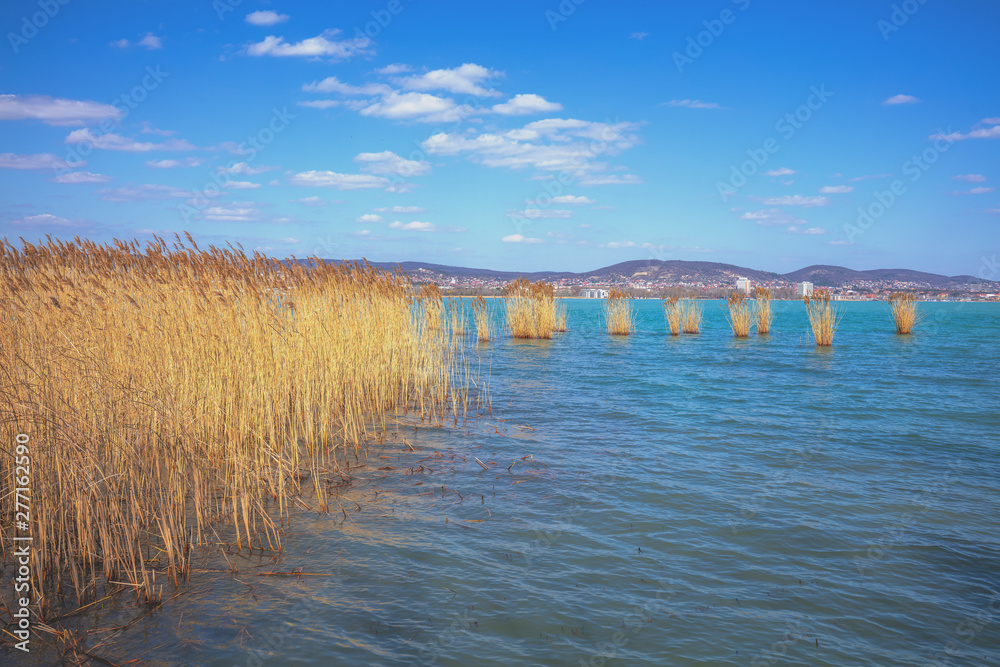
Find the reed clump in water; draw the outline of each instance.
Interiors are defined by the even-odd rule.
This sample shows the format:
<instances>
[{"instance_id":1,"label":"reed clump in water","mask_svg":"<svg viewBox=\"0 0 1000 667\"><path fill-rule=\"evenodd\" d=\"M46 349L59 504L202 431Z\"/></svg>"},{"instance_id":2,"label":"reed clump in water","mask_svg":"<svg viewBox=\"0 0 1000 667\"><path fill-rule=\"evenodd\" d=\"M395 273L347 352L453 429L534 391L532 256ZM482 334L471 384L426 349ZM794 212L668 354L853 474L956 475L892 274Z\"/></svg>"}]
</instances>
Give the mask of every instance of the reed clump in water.
<instances>
[{"instance_id":1,"label":"reed clump in water","mask_svg":"<svg viewBox=\"0 0 1000 667\"><path fill-rule=\"evenodd\" d=\"M495 336L492 321L492 315L489 308L489 301L480 295L472 302L473 317L476 329L477 339L480 342L490 342Z\"/></svg>"},{"instance_id":2,"label":"reed clump in water","mask_svg":"<svg viewBox=\"0 0 1000 667\"><path fill-rule=\"evenodd\" d=\"M830 346L839 321L838 315L827 290L818 290L811 296L805 296L804 301L816 345L821 346Z\"/></svg>"},{"instance_id":3,"label":"reed clump in water","mask_svg":"<svg viewBox=\"0 0 1000 667\"><path fill-rule=\"evenodd\" d=\"M567 306L564 300L561 299L555 302L555 318L554 331L561 333L568 331L568 313Z\"/></svg>"},{"instance_id":4,"label":"reed clump in water","mask_svg":"<svg viewBox=\"0 0 1000 667\"><path fill-rule=\"evenodd\" d=\"M413 410L434 422L468 413L469 368L455 339L443 328L433 332L423 325L422 313L409 298L409 279L362 265L287 262L231 249L200 249L188 235L188 244L157 239L142 249L137 242L102 245L82 240L0 246L0 442L28 439L30 458L30 526L32 601L42 618L58 599L57 590L73 591L78 605L127 586L142 602L157 602L164 578L176 585L188 574L192 546L214 541L214 524L229 525L234 546L276 551L293 496L327 509L327 479L347 456L361 448L399 411ZM0 456L0 516L15 516L15 456ZM0 527L4 543L16 532L12 520Z\"/></svg>"},{"instance_id":5,"label":"reed clump in water","mask_svg":"<svg viewBox=\"0 0 1000 667\"><path fill-rule=\"evenodd\" d=\"M773 317L771 307L772 292L767 288L761 287L757 287L755 290L754 313L758 334L768 334L770 331Z\"/></svg>"},{"instance_id":6,"label":"reed clump in water","mask_svg":"<svg viewBox=\"0 0 1000 667\"><path fill-rule=\"evenodd\" d=\"M634 327L634 312L630 295L622 291L612 288L609 293L604 308L608 331L609 335L630 335Z\"/></svg>"},{"instance_id":7,"label":"reed clump in water","mask_svg":"<svg viewBox=\"0 0 1000 667\"><path fill-rule=\"evenodd\" d=\"M504 287L504 298L508 327L513 338L550 339L557 323L556 309L554 297L554 286L543 281L531 282L522 277Z\"/></svg>"},{"instance_id":8,"label":"reed clump in water","mask_svg":"<svg viewBox=\"0 0 1000 667\"><path fill-rule=\"evenodd\" d=\"M683 305L676 296L663 300L662 305L669 332L671 336L675 336L680 335L683 316Z\"/></svg>"},{"instance_id":9,"label":"reed clump in water","mask_svg":"<svg viewBox=\"0 0 1000 667\"><path fill-rule=\"evenodd\" d=\"M681 313L681 326L683 334L699 334L702 320L702 304L696 300L685 299L680 303Z\"/></svg>"},{"instance_id":10,"label":"reed clump in water","mask_svg":"<svg viewBox=\"0 0 1000 667\"><path fill-rule=\"evenodd\" d=\"M734 336L738 338L743 338L748 337L752 326L753 318L750 304L744 292L731 292L727 299L728 313L728 317Z\"/></svg>"},{"instance_id":11,"label":"reed clump in water","mask_svg":"<svg viewBox=\"0 0 1000 667\"><path fill-rule=\"evenodd\" d=\"M889 300L891 311L895 324L897 334L910 334L917 323L918 318L917 304L913 293L898 292L894 292L889 295Z\"/></svg>"}]
</instances>

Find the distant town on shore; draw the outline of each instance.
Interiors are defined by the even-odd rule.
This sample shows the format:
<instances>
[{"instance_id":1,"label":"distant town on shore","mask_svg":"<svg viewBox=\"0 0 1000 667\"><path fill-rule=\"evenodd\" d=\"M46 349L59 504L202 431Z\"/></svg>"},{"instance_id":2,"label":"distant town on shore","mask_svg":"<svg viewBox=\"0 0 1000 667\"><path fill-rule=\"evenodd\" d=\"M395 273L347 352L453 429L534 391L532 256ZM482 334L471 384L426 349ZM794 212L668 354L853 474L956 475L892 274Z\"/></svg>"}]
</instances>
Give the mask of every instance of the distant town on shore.
<instances>
[{"instance_id":1,"label":"distant town on shore","mask_svg":"<svg viewBox=\"0 0 1000 667\"><path fill-rule=\"evenodd\" d=\"M780 274L717 262L645 259L629 261L585 272L518 272L448 266L418 262L371 262L372 266L403 271L416 283L432 283L455 295L498 295L505 285L521 277L531 280L543 280L555 286L557 296L599 298L603 291L615 288L627 291L636 297L697 296L707 298L719 298L736 289L752 294L756 286L769 288L776 299L800 298L815 289L825 289L838 300L882 300L893 292L910 292L920 300L955 300L1000 301L1000 282L993 280L992 267L985 265L974 275L948 276L906 269L882 269L859 271L839 266L815 265L784 274Z\"/></svg>"}]
</instances>

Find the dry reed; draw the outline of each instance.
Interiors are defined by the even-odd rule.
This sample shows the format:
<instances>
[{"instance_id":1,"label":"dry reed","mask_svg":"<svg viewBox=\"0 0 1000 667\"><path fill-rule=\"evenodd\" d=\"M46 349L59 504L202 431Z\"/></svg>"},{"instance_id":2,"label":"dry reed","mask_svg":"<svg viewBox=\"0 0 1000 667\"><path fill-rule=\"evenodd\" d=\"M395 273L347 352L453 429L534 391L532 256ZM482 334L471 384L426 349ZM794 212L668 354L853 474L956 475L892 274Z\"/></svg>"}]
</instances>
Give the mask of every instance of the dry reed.
<instances>
[{"instance_id":1,"label":"dry reed","mask_svg":"<svg viewBox=\"0 0 1000 667\"><path fill-rule=\"evenodd\" d=\"M913 293L894 292L889 295L889 300L891 311L895 324L897 334L910 334L918 321L917 304Z\"/></svg>"},{"instance_id":2,"label":"dry reed","mask_svg":"<svg viewBox=\"0 0 1000 667\"><path fill-rule=\"evenodd\" d=\"M492 318L488 300L481 296L475 299L472 304L473 314L477 337L478 342L490 342L494 337Z\"/></svg>"},{"instance_id":3,"label":"dry reed","mask_svg":"<svg viewBox=\"0 0 1000 667\"><path fill-rule=\"evenodd\" d=\"M28 435L31 455L31 598L43 618L66 584L79 605L125 583L142 602L156 603L164 578L176 585L189 571L192 544L206 543L215 523L229 524L235 546L279 551L281 525L287 520L291 497L306 493L327 509L327 480L349 453L357 453L397 411L412 410L435 421L467 414L469 371L462 349L445 328L434 329L419 304L408 298L409 280L363 265L287 262L231 249L200 250L188 234L188 244L155 240L142 249L137 241L101 245L85 240L0 246L0 441L13 444L18 433ZM14 516L14 455L0 455L0 516ZM4 522L5 541L13 534L13 522Z\"/></svg>"},{"instance_id":4,"label":"dry reed","mask_svg":"<svg viewBox=\"0 0 1000 667\"><path fill-rule=\"evenodd\" d=\"M754 312L758 334L769 334L773 318L771 308L772 293L768 288L758 287L755 290Z\"/></svg>"},{"instance_id":5,"label":"dry reed","mask_svg":"<svg viewBox=\"0 0 1000 667\"><path fill-rule=\"evenodd\" d=\"M604 307L608 333L612 335L630 335L634 328L634 313L631 298L627 293L613 288L609 293Z\"/></svg>"},{"instance_id":6,"label":"dry reed","mask_svg":"<svg viewBox=\"0 0 1000 667\"><path fill-rule=\"evenodd\" d=\"M665 299L662 303L665 317L670 335L675 336L681 334L681 324L683 316L683 310L681 302L675 297Z\"/></svg>"},{"instance_id":7,"label":"dry reed","mask_svg":"<svg viewBox=\"0 0 1000 667\"><path fill-rule=\"evenodd\" d=\"M568 331L568 313L567 306L564 300L560 298L555 305L555 318L554 331L562 333Z\"/></svg>"},{"instance_id":8,"label":"dry reed","mask_svg":"<svg viewBox=\"0 0 1000 667\"><path fill-rule=\"evenodd\" d=\"M556 307L554 297L554 287L550 284L540 281L533 283L522 277L504 287L504 298L508 328L513 338L540 339L550 339L556 329L557 321Z\"/></svg>"},{"instance_id":9,"label":"dry reed","mask_svg":"<svg viewBox=\"0 0 1000 667\"><path fill-rule=\"evenodd\" d=\"M682 312L681 321L681 326L683 334L699 334L700 332L702 317L702 304L696 300L686 299L680 302L680 307Z\"/></svg>"},{"instance_id":10,"label":"dry reed","mask_svg":"<svg viewBox=\"0 0 1000 667\"><path fill-rule=\"evenodd\" d=\"M750 304L744 292L731 292L727 299L728 313L728 317L734 336L738 338L743 338L748 337L753 323L753 318Z\"/></svg>"},{"instance_id":11,"label":"dry reed","mask_svg":"<svg viewBox=\"0 0 1000 667\"><path fill-rule=\"evenodd\" d=\"M839 318L828 291L824 290L818 290L811 296L805 296L804 300L809 320L816 344L820 346L830 346L839 321Z\"/></svg>"}]
</instances>

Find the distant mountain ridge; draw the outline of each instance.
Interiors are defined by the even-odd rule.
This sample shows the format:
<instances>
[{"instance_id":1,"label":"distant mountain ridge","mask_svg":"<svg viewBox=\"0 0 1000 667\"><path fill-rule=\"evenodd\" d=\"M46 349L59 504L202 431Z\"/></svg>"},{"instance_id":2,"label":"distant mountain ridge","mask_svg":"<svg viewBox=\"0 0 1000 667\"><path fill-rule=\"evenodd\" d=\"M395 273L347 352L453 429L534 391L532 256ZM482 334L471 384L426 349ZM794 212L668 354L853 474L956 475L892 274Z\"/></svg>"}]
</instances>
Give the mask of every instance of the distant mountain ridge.
<instances>
[{"instance_id":1,"label":"distant mountain ridge","mask_svg":"<svg viewBox=\"0 0 1000 667\"><path fill-rule=\"evenodd\" d=\"M754 282L780 282L795 283L805 281L824 287L838 287L862 281L893 281L913 283L939 289L962 288L978 284L1000 285L994 281L982 280L970 275L948 276L906 269L880 269L860 271L838 266L813 265L788 273L782 274L717 262L644 259L627 261L585 272L565 272L551 271L531 272L503 271L443 265L411 261L399 263L381 262L369 262L372 266L389 270L401 269L415 280L428 279L473 278L499 280L512 280L522 277L532 280L550 280L601 281L638 280L697 283L730 282L744 276ZM343 260L324 260L330 262Z\"/></svg>"}]
</instances>

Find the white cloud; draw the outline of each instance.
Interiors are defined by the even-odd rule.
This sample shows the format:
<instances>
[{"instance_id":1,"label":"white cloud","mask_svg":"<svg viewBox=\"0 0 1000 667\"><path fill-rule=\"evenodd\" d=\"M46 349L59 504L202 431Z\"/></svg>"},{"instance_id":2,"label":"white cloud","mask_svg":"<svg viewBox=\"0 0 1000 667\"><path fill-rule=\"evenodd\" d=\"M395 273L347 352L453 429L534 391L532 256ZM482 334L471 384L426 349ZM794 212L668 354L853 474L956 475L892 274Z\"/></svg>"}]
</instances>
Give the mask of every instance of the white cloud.
<instances>
[{"instance_id":1,"label":"white cloud","mask_svg":"<svg viewBox=\"0 0 1000 667\"><path fill-rule=\"evenodd\" d=\"M519 243L534 244L543 243L542 239L526 237L520 234L512 234L514 235L509 235L502 238L502 242L507 243Z\"/></svg>"},{"instance_id":2,"label":"white cloud","mask_svg":"<svg viewBox=\"0 0 1000 667\"><path fill-rule=\"evenodd\" d=\"M363 106L359 105L359 113L364 116L386 118L396 120L414 120L420 122L457 122L470 115L475 111L466 105L459 106L453 100L425 93L411 92L403 93L392 91L377 101L371 100Z\"/></svg>"},{"instance_id":3,"label":"white cloud","mask_svg":"<svg viewBox=\"0 0 1000 667\"><path fill-rule=\"evenodd\" d=\"M945 135L938 133L932 135L928 138L932 140L939 139L943 139L949 141L959 141L967 139L993 139L1000 138L1000 118L985 118L978 125L990 125L993 127L980 127L972 130L965 134L956 132Z\"/></svg>"},{"instance_id":4,"label":"white cloud","mask_svg":"<svg viewBox=\"0 0 1000 667\"><path fill-rule=\"evenodd\" d=\"M399 221L394 221L389 226L390 228L408 231L432 232L437 229L433 223L416 221L404 224Z\"/></svg>"},{"instance_id":5,"label":"white cloud","mask_svg":"<svg viewBox=\"0 0 1000 667\"><path fill-rule=\"evenodd\" d=\"M118 48L127 48L131 46L141 46L151 50L162 49L162 39L149 32L143 38L133 44L127 39L122 39L111 42L111 45Z\"/></svg>"},{"instance_id":6,"label":"white cloud","mask_svg":"<svg viewBox=\"0 0 1000 667\"><path fill-rule=\"evenodd\" d=\"M52 182L63 184L74 184L103 183L109 182L114 179L109 176L101 174L97 174L85 171L78 171L61 174L48 180Z\"/></svg>"},{"instance_id":7,"label":"white cloud","mask_svg":"<svg viewBox=\"0 0 1000 667\"><path fill-rule=\"evenodd\" d=\"M673 100L663 103L667 106L676 107L683 107L695 109L725 109L725 107L713 102L704 102L699 100L685 99L680 100Z\"/></svg>"},{"instance_id":8,"label":"white cloud","mask_svg":"<svg viewBox=\"0 0 1000 667\"><path fill-rule=\"evenodd\" d=\"M356 222L363 223L378 223L382 221L381 215L373 214L364 214L357 218Z\"/></svg>"},{"instance_id":9,"label":"white cloud","mask_svg":"<svg viewBox=\"0 0 1000 667\"><path fill-rule=\"evenodd\" d=\"M43 226L48 226L71 227L79 225L65 218L46 213L44 214L30 215L10 222L12 226L34 227Z\"/></svg>"},{"instance_id":10,"label":"white cloud","mask_svg":"<svg viewBox=\"0 0 1000 667\"><path fill-rule=\"evenodd\" d=\"M799 172L786 167L782 167L777 169L764 172L768 176L776 177L793 175Z\"/></svg>"},{"instance_id":11,"label":"white cloud","mask_svg":"<svg viewBox=\"0 0 1000 667\"><path fill-rule=\"evenodd\" d=\"M647 32L634 32L630 34L630 39L642 40L650 34Z\"/></svg>"},{"instance_id":12,"label":"white cloud","mask_svg":"<svg viewBox=\"0 0 1000 667\"><path fill-rule=\"evenodd\" d=\"M624 175L584 175L578 180L578 184L582 186L615 185L623 185L640 184L645 183L640 177L630 174Z\"/></svg>"},{"instance_id":13,"label":"white cloud","mask_svg":"<svg viewBox=\"0 0 1000 667\"><path fill-rule=\"evenodd\" d=\"M374 209L375 211L380 212L405 213L418 213L426 210L418 206L406 206L396 205L391 207L383 207Z\"/></svg>"},{"instance_id":14,"label":"white cloud","mask_svg":"<svg viewBox=\"0 0 1000 667\"><path fill-rule=\"evenodd\" d=\"M246 51L250 56L300 57L318 57L325 56L335 59L346 59L358 54L370 53L365 49L371 43L366 39L347 39L338 41L331 39L341 32L338 30L328 30L315 37L305 39L297 43L287 43L283 37L269 35L261 42L248 45Z\"/></svg>"},{"instance_id":15,"label":"white cloud","mask_svg":"<svg viewBox=\"0 0 1000 667\"><path fill-rule=\"evenodd\" d=\"M434 90L444 90L448 92L483 97L493 97L500 96L499 92L486 88L481 85L485 81L502 76L502 73L473 63L466 63L457 68L434 70L423 74L400 78L394 81L405 90L425 91Z\"/></svg>"},{"instance_id":16,"label":"white cloud","mask_svg":"<svg viewBox=\"0 0 1000 667\"><path fill-rule=\"evenodd\" d=\"M224 188L239 190L256 189L261 187L260 183L256 183L245 181L237 181L231 180L223 184Z\"/></svg>"},{"instance_id":17,"label":"white cloud","mask_svg":"<svg viewBox=\"0 0 1000 667\"><path fill-rule=\"evenodd\" d=\"M819 192L823 194L843 194L852 192L855 188L852 186L840 185L838 186L825 186L820 188Z\"/></svg>"},{"instance_id":18,"label":"white cloud","mask_svg":"<svg viewBox=\"0 0 1000 667\"><path fill-rule=\"evenodd\" d=\"M216 221L250 221L255 219L256 213L254 207L228 206L214 206L205 210L203 214L204 219Z\"/></svg>"},{"instance_id":19,"label":"white cloud","mask_svg":"<svg viewBox=\"0 0 1000 667\"><path fill-rule=\"evenodd\" d=\"M636 246L636 243L629 241L616 241L603 244L602 243L600 247L616 249L623 248L628 248Z\"/></svg>"},{"instance_id":20,"label":"white cloud","mask_svg":"<svg viewBox=\"0 0 1000 667\"><path fill-rule=\"evenodd\" d=\"M409 177L426 175L431 169L430 163L422 161L407 160L390 151L385 151L378 153L361 153L354 157L354 161L360 163L360 171L373 174L395 174L405 178Z\"/></svg>"},{"instance_id":21,"label":"white cloud","mask_svg":"<svg viewBox=\"0 0 1000 667\"><path fill-rule=\"evenodd\" d=\"M289 180L290 184L299 186L328 187L340 190L351 190L381 188L385 188L391 184L387 178L366 174L345 174L329 171L307 171L293 175Z\"/></svg>"},{"instance_id":22,"label":"white cloud","mask_svg":"<svg viewBox=\"0 0 1000 667\"><path fill-rule=\"evenodd\" d=\"M795 195L787 196L776 197L753 198L763 202L766 206L799 206L810 207L825 206L829 204L829 198L821 196L805 196Z\"/></svg>"},{"instance_id":23,"label":"white cloud","mask_svg":"<svg viewBox=\"0 0 1000 667\"><path fill-rule=\"evenodd\" d=\"M364 229L358 231L354 233L356 236L368 236L371 234L371 230Z\"/></svg>"},{"instance_id":24,"label":"white cloud","mask_svg":"<svg viewBox=\"0 0 1000 667\"><path fill-rule=\"evenodd\" d=\"M919 102L918 98L910 95L901 94L897 94L883 101L882 105L888 105L911 104Z\"/></svg>"},{"instance_id":25,"label":"white cloud","mask_svg":"<svg viewBox=\"0 0 1000 667\"><path fill-rule=\"evenodd\" d=\"M585 196L561 195L552 198L551 203L569 205L587 205L596 204L595 200Z\"/></svg>"},{"instance_id":26,"label":"white cloud","mask_svg":"<svg viewBox=\"0 0 1000 667\"><path fill-rule=\"evenodd\" d=\"M139 142L132 138L124 137L113 133L95 134L89 129L79 129L71 132L65 139L65 144L89 144L96 148L107 150L131 152L146 152L154 150L189 151L197 148L185 140L171 139L161 143Z\"/></svg>"},{"instance_id":27,"label":"white cloud","mask_svg":"<svg viewBox=\"0 0 1000 667\"><path fill-rule=\"evenodd\" d=\"M328 204L328 201L324 199L317 196L312 196L310 197L296 199L291 202L299 203L308 206L312 206L316 207L320 206L324 206Z\"/></svg>"},{"instance_id":28,"label":"white cloud","mask_svg":"<svg viewBox=\"0 0 1000 667\"><path fill-rule=\"evenodd\" d=\"M0 120L38 120L49 125L57 126L90 124L106 119L119 119L122 112L112 105L89 101L83 101L39 95L26 95L4 94L0 96Z\"/></svg>"},{"instance_id":29,"label":"white cloud","mask_svg":"<svg viewBox=\"0 0 1000 667\"><path fill-rule=\"evenodd\" d=\"M952 177L953 180L960 180L972 183L979 183L984 182L988 179L984 176L979 174L965 174L963 175L957 175Z\"/></svg>"},{"instance_id":30,"label":"white cloud","mask_svg":"<svg viewBox=\"0 0 1000 667\"><path fill-rule=\"evenodd\" d=\"M2 153L0 156L0 168L8 169L31 170L68 168L68 165L61 159L51 154L20 155L11 153ZM83 160L78 164L73 167L81 167L86 164Z\"/></svg>"},{"instance_id":31,"label":"white cloud","mask_svg":"<svg viewBox=\"0 0 1000 667\"><path fill-rule=\"evenodd\" d=\"M162 169L184 167L196 167L201 165L203 161L199 158L189 157L179 160L174 159L154 160L150 160L145 163L148 167Z\"/></svg>"},{"instance_id":32,"label":"white cloud","mask_svg":"<svg viewBox=\"0 0 1000 667\"><path fill-rule=\"evenodd\" d=\"M337 93L350 96L362 95L366 96L377 95L387 95L393 92L391 87L386 84L380 83L367 83L360 86L355 86L341 82L337 77L331 76L322 80L303 85L302 90L306 92L331 93Z\"/></svg>"},{"instance_id":33,"label":"white cloud","mask_svg":"<svg viewBox=\"0 0 1000 667\"><path fill-rule=\"evenodd\" d=\"M176 187L156 184L148 184L136 186L129 186L113 189L109 188L96 191L105 201L123 202L140 201L152 199L179 198L188 198L192 196L191 192Z\"/></svg>"},{"instance_id":34,"label":"white cloud","mask_svg":"<svg viewBox=\"0 0 1000 667\"><path fill-rule=\"evenodd\" d=\"M871 174L869 175L864 175L857 177L850 178L848 182L860 182L866 180L882 178L888 177L893 174Z\"/></svg>"},{"instance_id":35,"label":"white cloud","mask_svg":"<svg viewBox=\"0 0 1000 667\"><path fill-rule=\"evenodd\" d=\"M225 173L241 175L257 175L268 172L279 170L281 167L273 166L268 166L252 167L246 162L231 163L227 166L221 166L216 170L221 173Z\"/></svg>"},{"instance_id":36,"label":"white cloud","mask_svg":"<svg viewBox=\"0 0 1000 667\"><path fill-rule=\"evenodd\" d=\"M561 209L544 209L531 208L508 214L508 217L521 217L529 219L565 219L571 217L573 211Z\"/></svg>"},{"instance_id":37,"label":"white cloud","mask_svg":"<svg viewBox=\"0 0 1000 667\"><path fill-rule=\"evenodd\" d=\"M791 215L779 209L765 209L767 210L749 211L740 216L741 219L753 221L758 225L763 226L776 226L797 225L805 223L806 221Z\"/></svg>"},{"instance_id":38,"label":"white cloud","mask_svg":"<svg viewBox=\"0 0 1000 667\"><path fill-rule=\"evenodd\" d=\"M789 234L806 235L822 235L827 234L825 230L819 227L813 227L805 229L804 230L796 226L789 226L786 230Z\"/></svg>"},{"instance_id":39,"label":"white cloud","mask_svg":"<svg viewBox=\"0 0 1000 667\"><path fill-rule=\"evenodd\" d=\"M375 70L377 73L385 75L393 75L411 72L413 68L410 66L405 64L395 63Z\"/></svg>"},{"instance_id":40,"label":"white cloud","mask_svg":"<svg viewBox=\"0 0 1000 667\"><path fill-rule=\"evenodd\" d=\"M494 105L491 110L495 113L503 115L525 115L558 111L563 108L561 104L550 102L546 100L542 97L534 94L518 94L506 102Z\"/></svg>"},{"instance_id":41,"label":"white cloud","mask_svg":"<svg viewBox=\"0 0 1000 667\"><path fill-rule=\"evenodd\" d=\"M249 14L245 17L245 21L250 24L258 26L270 26L288 21L290 17L286 14L280 14L274 11L268 10L256 11Z\"/></svg>"},{"instance_id":42,"label":"white cloud","mask_svg":"<svg viewBox=\"0 0 1000 667\"><path fill-rule=\"evenodd\" d=\"M984 194L994 192L995 188L989 187L979 186L966 191L959 191L953 192L953 195L961 195L980 194Z\"/></svg>"},{"instance_id":43,"label":"white cloud","mask_svg":"<svg viewBox=\"0 0 1000 667\"><path fill-rule=\"evenodd\" d=\"M319 100L315 101L300 101L296 103L299 106L311 108L315 108L323 110L341 105L341 102L334 100Z\"/></svg>"}]
</instances>

